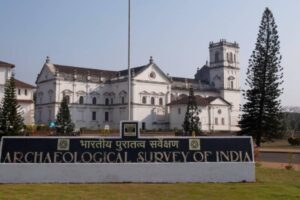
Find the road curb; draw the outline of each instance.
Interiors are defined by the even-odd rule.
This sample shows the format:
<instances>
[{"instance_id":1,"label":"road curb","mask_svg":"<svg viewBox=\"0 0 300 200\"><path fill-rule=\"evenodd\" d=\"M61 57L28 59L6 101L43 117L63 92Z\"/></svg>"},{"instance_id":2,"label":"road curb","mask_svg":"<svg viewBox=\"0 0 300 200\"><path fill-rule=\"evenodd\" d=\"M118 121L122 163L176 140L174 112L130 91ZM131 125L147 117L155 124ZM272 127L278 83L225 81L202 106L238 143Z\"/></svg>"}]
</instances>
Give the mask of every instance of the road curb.
<instances>
[{"instance_id":1,"label":"road curb","mask_svg":"<svg viewBox=\"0 0 300 200\"><path fill-rule=\"evenodd\" d=\"M297 149L259 149L259 152L268 153L287 153L300 154L300 148L299 150Z\"/></svg>"}]
</instances>

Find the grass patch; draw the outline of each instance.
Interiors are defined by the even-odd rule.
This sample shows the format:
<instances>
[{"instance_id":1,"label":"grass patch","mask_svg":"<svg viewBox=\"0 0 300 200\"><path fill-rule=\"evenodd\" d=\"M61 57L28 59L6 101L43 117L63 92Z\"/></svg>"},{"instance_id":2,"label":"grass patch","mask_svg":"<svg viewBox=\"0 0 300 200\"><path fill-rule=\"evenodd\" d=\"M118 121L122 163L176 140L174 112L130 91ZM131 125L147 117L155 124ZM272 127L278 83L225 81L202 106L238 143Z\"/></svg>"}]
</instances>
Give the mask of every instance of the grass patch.
<instances>
[{"instance_id":1,"label":"grass patch","mask_svg":"<svg viewBox=\"0 0 300 200\"><path fill-rule=\"evenodd\" d=\"M272 169L258 167L256 173L257 182L253 183L225 183L221 184L217 183L188 183L166 184L0 184L0 199L20 199L24 200L29 199L35 200L40 199L48 200L63 199L67 200L82 199L107 199L116 200L120 199L124 200L135 199L141 200L166 199L178 200L187 199L227 199L234 200L276 199L300 199L300 171Z\"/></svg>"}]
</instances>

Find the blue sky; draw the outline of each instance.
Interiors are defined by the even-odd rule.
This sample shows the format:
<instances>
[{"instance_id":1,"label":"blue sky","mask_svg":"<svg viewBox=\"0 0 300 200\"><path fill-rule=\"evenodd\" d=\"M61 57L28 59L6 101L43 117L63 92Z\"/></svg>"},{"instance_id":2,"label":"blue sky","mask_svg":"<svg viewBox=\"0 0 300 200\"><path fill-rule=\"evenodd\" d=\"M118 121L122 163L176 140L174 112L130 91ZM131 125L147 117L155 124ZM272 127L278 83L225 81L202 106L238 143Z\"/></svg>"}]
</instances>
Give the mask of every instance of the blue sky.
<instances>
[{"instance_id":1,"label":"blue sky","mask_svg":"<svg viewBox=\"0 0 300 200\"><path fill-rule=\"evenodd\" d=\"M219 41L222 37L228 41L237 41L240 45L240 60L242 88L245 88L244 81L249 58L254 48L261 18L265 7L269 7L274 15L278 28L281 45L282 63L284 70L284 93L282 97L282 105L295 105L300 106L300 94L298 86L298 75L300 71L298 63L300 40L300 0L254 0L248 1L236 0L131 0L132 24L132 55L131 60L132 66L139 66L147 63L152 55L155 63L165 72L172 76L193 77L197 68L202 66L208 58L208 45L210 41ZM25 0L0 0L0 60L16 64L15 73L17 78L27 82L33 85L48 55L52 63L104 69L118 70L127 68L127 0Z\"/></svg>"}]
</instances>

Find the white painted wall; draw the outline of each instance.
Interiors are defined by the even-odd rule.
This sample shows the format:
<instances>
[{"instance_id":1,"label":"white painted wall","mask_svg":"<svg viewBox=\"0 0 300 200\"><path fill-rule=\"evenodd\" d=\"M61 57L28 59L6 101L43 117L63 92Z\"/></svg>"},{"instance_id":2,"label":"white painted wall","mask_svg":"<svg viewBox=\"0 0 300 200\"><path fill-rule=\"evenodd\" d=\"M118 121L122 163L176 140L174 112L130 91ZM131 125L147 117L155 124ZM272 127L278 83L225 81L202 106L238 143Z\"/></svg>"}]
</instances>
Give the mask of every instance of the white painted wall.
<instances>
[{"instance_id":1,"label":"white painted wall","mask_svg":"<svg viewBox=\"0 0 300 200\"><path fill-rule=\"evenodd\" d=\"M4 96L4 86L2 85L0 85L0 102L1 102Z\"/></svg>"},{"instance_id":2,"label":"white painted wall","mask_svg":"<svg viewBox=\"0 0 300 200\"><path fill-rule=\"evenodd\" d=\"M35 117L35 122L38 124L48 124L49 121L55 118L55 114L57 111L57 104L55 92L56 92L56 88L59 87L59 84L55 84L55 82L54 81L50 81L46 82L47 81L43 80L45 82L41 82L37 84L36 95ZM39 77L44 77L47 75L43 74Z\"/></svg>"},{"instance_id":3,"label":"white painted wall","mask_svg":"<svg viewBox=\"0 0 300 200\"><path fill-rule=\"evenodd\" d=\"M232 123L231 124L231 130L235 131L239 131L241 129L238 127L238 123L240 119L240 109L239 111L241 104L241 98L240 91L228 90L224 90L223 92L222 90L221 96L225 99L234 106L232 106L231 119Z\"/></svg>"},{"instance_id":4,"label":"white painted wall","mask_svg":"<svg viewBox=\"0 0 300 200\"><path fill-rule=\"evenodd\" d=\"M237 69L226 68L225 70L224 68L224 88L228 89L232 89L231 87L231 83L229 82L233 81L233 89L238 90L240 90L240 79L239 70ZM234 79L232 80L228 80L233 77Z\"/></svg>"},{"instance_id":5,"label":"white painted wall","mask_svg":"<svg viewBox=\"0 0 300 200\"><path fill-rule=\"evenodd\" d=\"M21 108L22 116L24 119L23 123L26 125L31 125L35 124L34 117L34 112L35 114L34 107L34 103L17 103L19 104Z\"/></svg>"},{"instance_id":6,"label":"white painted wall","mask_svg":"<svg viewBox=\"0 0 300 200\"><path fill-rule=\"evenodd\" d=\"M113 164L109 163L105 164L10 164L4 163L0 164L0 183L99 183L110 182L114 183L119 182L135 182L148 183L146 182L156 183L199 182L255 182L255 163L227 162L200 162L198 163L127 163Z\"/></svg>"},{"instance_id":7,"label":"white painted wall","mask_svg":"<svg viewBox=\"0 0 300 200\"><path fill-rule=\"evenodd\" d=\"M0 67L0 103L4 97L4 89L7 78L8 80L11 76L11 73L12 71L10 67Z\"/></svg>"},{"instance_id":8,"label":"white painted wall","mask_svg":"<svg viewBox=\"0 0 300 200\"><path fill-rule=\"evenodd\" d=\"M221 131L228 130L229 132L230 128L230 107L228 106L215 104L215 106L212 102L210 112L210 119L211 123L210 126L211 126L210 130L213 131ZM223 118L224 120L224 125L222 122Z\"/></svg>"},{"instance_id":9,"label":"white painted wall","mask_svg":"<svg viewBox=\"0 0 300 200\"><path fill-rule=\"evenodd\" d=\"M34 89L26 88L22 88L16 87L16 95L17 99L28 100L33 100ZM26 95L25 91L26 89L27 93ZM19 93L20 90L20 95Z\"/></svg>"},{"instance_id":10,"label":"white painted wall","mask_svg":"<svg viewBox=\"0 0 300 200\"><path fill-rule=\"evenodd\" d=\"M185 106L187 105L173 105L171 106L170 107L170 113L171 113L169 117L170 123L170 129L176 129L181 130L185 115L187 107Z\"/></svg>"},{"instance_id":11,"label":"white painted wall","mask_svg":"<svg viewBox=\"0 0 300 200\"><path fill-rule=\"evenodd\" d=\"M10 78L11 77L12 69L9 67L0 67L0 85L5 85L6 80Z\"/></svg>"},{"instance_id":12,"label":"white painted wall","mask_svg":"<svg viewBox=\"0 0 300 200\"><path fill-rule=\"evenodd\" d=\"M165 83L168 82L168 81L164 75L159 71L157 66L154 64L152 64L148 66L150 67L145 68L145 70L143 71L135 77L134 76L134 80L139 80L155 82ZM153 72L155 76L153 77L150 76L151 72Z\"/></svg>"},{"instance_id":13,"label":"white painted wall","mask_svg":"<svg viewBox=\"0 0 300 200\"><path fill-rule=\"evenodd\" d=\"M230 123L231 121L231 112L230 107L221 100L219 99L214 100L209 106L205 107L201 106L198 106L199 111L199 116L201 123L201 130L204 131L230 131L231 129ZM170 107L171 113L169 119L170 117L170 128L173 129L182 129L182 125L184 121L185 114L188 106L180 104L182 105L171 105ZM222 123L222 119L224 119L224 124ZM216 117L218 122L216 125ZM180 108L180 112L179 114L179 110Z\"/></svg>"},{"instance_id":14,"label":"white painted wall","mask_svg":"<svg viewBox=\"0 0 300 200\"><path fill-rule=\"evenodd\" d=\"M5 73L6 69L7 68L1 67L0 68L0 85L4 85L6 80L7 79L5 75L6 75L6 71Z\"/></svg>"}]
</instances>

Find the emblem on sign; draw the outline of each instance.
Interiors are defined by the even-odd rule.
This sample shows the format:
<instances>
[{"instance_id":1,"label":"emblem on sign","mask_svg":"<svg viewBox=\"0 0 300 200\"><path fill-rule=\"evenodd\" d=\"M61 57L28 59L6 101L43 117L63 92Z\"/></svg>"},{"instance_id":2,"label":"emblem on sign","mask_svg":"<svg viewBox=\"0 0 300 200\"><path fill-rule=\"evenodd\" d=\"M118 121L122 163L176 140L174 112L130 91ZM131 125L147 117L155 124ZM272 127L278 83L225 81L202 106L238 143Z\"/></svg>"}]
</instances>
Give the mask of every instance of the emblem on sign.
<instances>
[{"instance_id":1,"label":"emblem on sign","mask_svg":"<svg viewBox=\"0 0 300 200\"><path fill-rule=\"evenodd\" d=\"M126 123L128 124L124 124L124 136L137 136L137 124L133 123Z\"/></svg>"},{"instance_id":2,"label":"emblem on sign","mask_svg":"<svg viewBox=\"0 0 300 200\"><path fill-rule=\"evenodd\" d=\"M201 149L200 140L201 139L189 139L189 150L200 150Z\"/></svg>"},{"instance_id":3,"label":"emblem on sign","mask_svg":"<svg viewBox=\"0 0 300 200\"><path fill-rule=\"evenodd\" d=\"M58 139L57 146L57 150L61 150L65 151L69 150L69 146L70 142L69 139Z\"/></svg>"}]
</instances>

